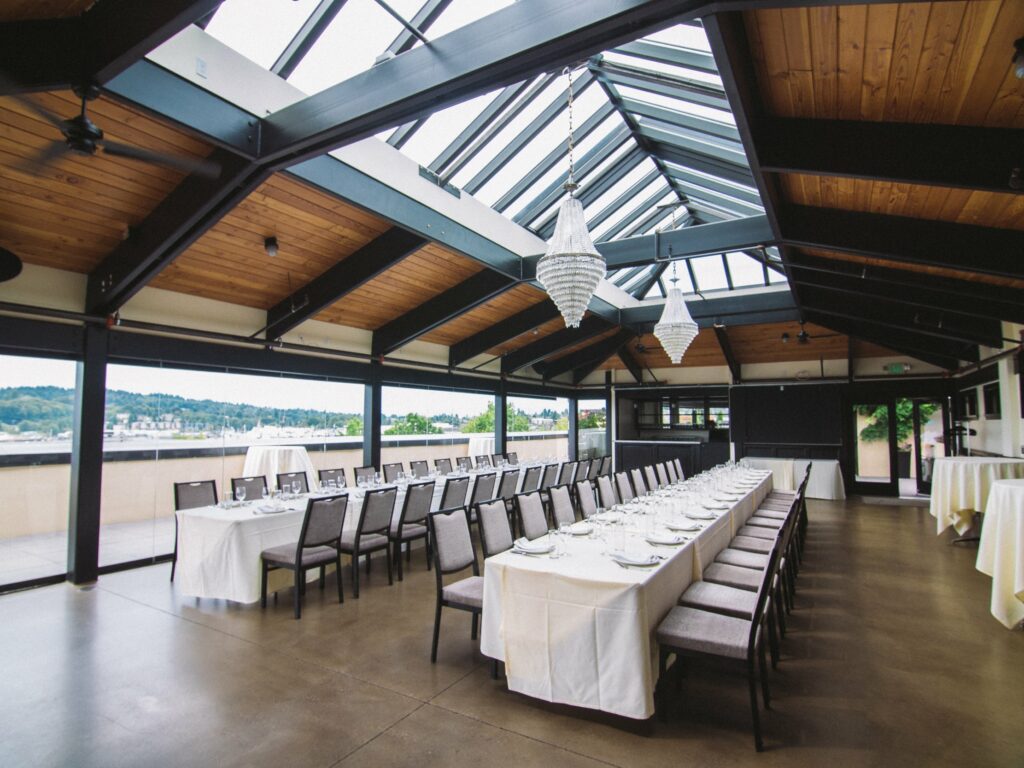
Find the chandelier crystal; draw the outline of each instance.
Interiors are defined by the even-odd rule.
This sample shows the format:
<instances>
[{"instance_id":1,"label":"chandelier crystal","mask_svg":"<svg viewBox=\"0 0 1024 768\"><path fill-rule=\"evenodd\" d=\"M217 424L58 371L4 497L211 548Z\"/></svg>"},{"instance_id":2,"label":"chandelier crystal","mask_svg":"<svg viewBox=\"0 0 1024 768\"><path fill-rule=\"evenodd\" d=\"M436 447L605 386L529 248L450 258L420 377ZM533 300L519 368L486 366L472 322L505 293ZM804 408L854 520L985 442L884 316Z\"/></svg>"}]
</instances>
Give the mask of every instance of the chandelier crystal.
<instances>
[{"instance_id":1,"label":"chandelier crystal","mask_svg":"<svg viewBox=\"0 0 1024 768\"><path fill-rule=\"evenodd\" d=\"M672 286L669 290L662 315L654 329L654 333L673 364L679 364L685 352L697 335L699 330L688 309L682 293L676 284L675 263L673 262Z\"/></svg>"},{"instance_id":2,"label":"chandelier crystal","mask_svg":"<svg viewBox=\"0 0 1024 768\"><path fill-rule=\"evenodd\" d=\"M560 205L554 231L543 257L537 263L536 276L561 314L567 327L578 328L595 290L606 272L606 262L597 250L587 229L582 203L572 194L578 186L574 183L572 95L572 72L567 68L568 81L569 153L569 171L565 188L569 195Z\"/></svg>"}]
</instances>

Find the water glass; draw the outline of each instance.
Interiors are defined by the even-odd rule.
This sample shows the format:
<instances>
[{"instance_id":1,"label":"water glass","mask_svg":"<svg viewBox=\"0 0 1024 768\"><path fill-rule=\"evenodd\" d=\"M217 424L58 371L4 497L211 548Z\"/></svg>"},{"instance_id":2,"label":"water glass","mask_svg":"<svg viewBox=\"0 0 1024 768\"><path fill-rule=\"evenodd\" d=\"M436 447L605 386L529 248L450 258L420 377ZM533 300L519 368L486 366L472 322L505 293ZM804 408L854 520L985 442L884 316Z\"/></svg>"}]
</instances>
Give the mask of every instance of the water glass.
<instances>
[{"instance_id":1,"label":"water glass","mask_svg":"<svg viewBox=\"0 0 1024 768\"><path fill-rule=\"evenodd\" d=\"M291 485L292 493L295 495L299 495L301 488L300 481L293 481Z\"/></svg>"},{"instance_id":2,"label":"water glass","mask_svg":"<svg viewBox=\"0 0 1024 768\"><path fill-rule=\"evenodd\" d=\"M243 486L239 486L235 491L235 497L238 502L244 502L246 498L246 488Z\"/></svg>"}]
</instances>

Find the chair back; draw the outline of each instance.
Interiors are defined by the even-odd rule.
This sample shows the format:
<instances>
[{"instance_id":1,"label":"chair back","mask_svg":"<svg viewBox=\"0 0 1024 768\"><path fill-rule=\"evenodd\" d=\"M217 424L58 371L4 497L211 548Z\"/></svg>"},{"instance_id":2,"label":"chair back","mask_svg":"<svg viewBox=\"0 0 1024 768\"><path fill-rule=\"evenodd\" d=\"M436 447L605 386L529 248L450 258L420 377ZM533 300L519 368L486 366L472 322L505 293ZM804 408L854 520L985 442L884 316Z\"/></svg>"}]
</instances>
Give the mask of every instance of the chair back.
<instances>
[{"instance_id":1,"label":"chair back","mask_svg":"<svg viewBox=\"0 0 1024 768\"><path fill-rule=\"evenodd\" d=\"M507 452L506 457L509 463L513 465L518 465L518 459L517 452Z\"/></svg>"},{"instance_id":2,"label":"chair back","mask_svg":"<svg viewBox=\"0 0 1024 768\"><path fill-rule=\"evenodd\" d=\"M675 482L679 479L676 473L674 464L671 462L666 462L664 466L665 466L670 480L670 482Z\"/></svg>"},{"instance_id":3,"label":"chair back","mask_svg":"<svg viewBox=\"0 0 1024 768\"><path fill-rule=\"evenodd\" d=\"M428 482L410 483L407 487L399 523L399 533L403 524L424 524L425 518L429 514L435 488L435 481L426 481Z\"/></svg>"},{"instance_id":4,"label":"chair back","mask_svg":"<svg viewBox=\"0 0 1024 768\"><path fill-rule=\"evenodd\" d=\"M583 518L586 519L591 517L597 513L597 505L592 484L589 480L585 479L575 482L576 495L579 508Z\"/></svg>"},{"instance_id":5,"label":"chair back","mask_svg":"<svg viewBox=\"0 0 1024 768\"><path fill-rule=\"evenodd\" d=\"M442 509L451 509L457 507L465 507L469 488L470 478L466 477L447 477L444 487L441 504Z\"/></svg>"},{"instance_id":6,"label":"chair back","mask_svg":"<svg viewBox=\"0 0 1024 768\"><path fill-rule=\"evenodd\" d=\"M757 635L763 619L772 584L778 570L781 548L781 534L776 538L769 556L768 563L758 590L755 608L753 613L748 637L747 654L748 661L752 661L755 656Z\"/></svg>"},{"instance_id":7,"label":"chair back","mask_svg":"<svg viewBox=\"0 0 1024 768\"><path fill-rule=\"evenodd\" d=\"M404 472L404 465L402 462L383 464L384 481L388 483L392 483L396 481L400 472Z\"/></svg>"},{"instance_id":8,"label":"chair back","mask_svg":"<svg viewBox=\"0 0 1024 768\"><path fill-rule=\"evenodd\" d=\"M643 476L643 471L639 468L635 468L629 471L630 478L636 496L644 496L648 491Z\"/></svg>"},{"instance_id":9,"label":"chair back","mask_svg":"<svg viewBox=\"0 0 1024 768\"><path fill-rule=\"evenodd\" d=\"M573 482L576 468L578 466L578 462L567 462L562 465L556 485L569 485Z\"/></svg>"},{"instance_id":10,"label":"chair back","mask_svg":"<svg viewBox=\"0 0 1024 768\"><path fill-rule=\"evenodd\" d=\"M500 453L496 453L491 455L492 467L498 467L505 461L504 456Z\"/></svg>"},{"instance_id":11,"label":"chair back","mask_svg":"<svg viewBox=\"0 0 1024 768\"><path fill-rule=\"evenodd\" d=\"M526 469L524 475L522 485L521 492L525 493L534 491L539 489L540 485L541 474L543 470L543 466L531 466Z\"/></svg>"},{"instance_id":12,"label":"chair back","mask_svg":"<svg viewBox=\"0 0 1024 768\"><path fill-rule=\"evenodd\" d=\"M463 457L457 457L456 460L458 468L463 471L468 471L473 469L472 460L467 456Z\"/></svg>"},{"instance_id":13,"label":"chair back","mask_svg":"<svg viewBox=\"0 0 1024 768\"><path fill-rule=\"evenodd\" d=\"M520 472L517 468L503 472L500 479L495 497L510 501L515 493Z\"/></svg>"},{"instance_id":14,"label":"chair back","mask_svg":"<svg viewBox=\"0 0 1024 768\"><path fill-rule=\"evenodd\" d=\"M338 487L347 487L347 482L344 467L337 469L323 469L318 471L318 479L321 485L329 481L333 481Z\"/></svg>"},{"instance_id":15,"label":"chair back","mask_svg":"<svg viewBox=\"0 0 1024 768\"><path fill-rule=\"evenodd\" d=\"M601 507L608 509L616 505L618 502L612 479L609 475L599 475L597 479L597 483L600 505Z\"/></svg>"},{"instance_id":16,"label":"chair back","mask_svg":"<svg viewBox=\"0 0 1024 768\"><path fill-rule=\"evenodd\" d=\"M603 475L607 475L611 473L612 467L612 457L610 456L603 457L599 474Z\"/></svg>"},{"instance_id":17,"label":"chair back","mask_svg":"<svg viewBox=\"0 0 1024 768\"><path fill-rule=\"evenodd\" d=\"M375 489L366 491L363 501L357 528L359 535L374 533L382 533L386 535L390 530L392 519L397 498L397 487Z\"/></svg>"},{"instance_id":18,"label":"chair back","mask_svg":"<svg viewBox=\"0 0 1024 768\"><path fill-rule=\"evenodd\" d=\"M238 489L245 488L245 495L247 499L253 499L262 498L263 493L267 488L267 481L265 476L259 476L255 477L233 478L231 481L233 498L237 499Z\"/></svg>"},{"instance_id":19,"label":"chair back","mask_svg":"<svg viewBox=\"0 0 1024 768\"><path fill-rule=\"evenodd\" d=\"M218 502L215 480L206 480L191 482L180 482L174 484L174 496L175 510L182 510L208 506L215 506Z\"/></svg>"},{"instance_id":20,"label":"chair back","mask_svg":"<svg viewBox=\"0 0 1024 768\"><path fill-rule=\"evenodd\" d=\"M453 466L451 460L448 458L443 458L439 459L435 459L435 467L438 472L442 474L450 474L453 470Z\"/></svg>"},{"instance_id":21,"label":"chair back","mask_svg":"<svg viewBox=\"0 0 1024 768\"><path fill-rule=\"evenodd\" d=\"M439 592L441 588L441 575L463 570L472 565L474 574L480 573L470 532L468 511L461 507L452 510L442 510L431 513L428 517L429 532L433 550Z\"/></svg>"},{"instance_id":22,"label":"chair back","mask_svg":"<svg viewBox=\"0 0 1024 768\"><path fill-rule=\"evenodd\" d=\"M527 539L535 539L547 533L548 527L540 493L535 491L528 493L520 493L515 496L515 503L519 520L519 529Z\"/></svg>"},{"instance_id":23,"label":"chair back","mask_svg":"<svg viewBox=\"0 0 1024 768\"><path fill-rule=\"evenodd\" d=\"M480 530L480 538L484 556L486 558L512 548L513 539L507 511L504 503L501 499L480 503L477 507L477 519Z\"/></svg>"},{"instance_id":24,"label":"chair back","mask_svg":"<svg viewBox=\"0 0 1024 768\"><path fill-rule=\"evenodd\" d=\"M278 473L276 477L278 489L292 491L294 483L299 482L299 493L309 493L307 474L303 471L301 472Z\"/></svg>"},{"instance_id":25,"label":"chair back","mask_svg":"<svg viewBox=\"0 0 1024 768\"><path fill-rule=\"evenodd\" d=\"M489 500L495 498L495 489L497 473L493 472L490 472L477 475L472 493L471 504L476 504L482 501Z\"/></svg>"},{"instance_id":26,"label":"chair back","mask_svg":"<svg viewBox=\"0 0 1024 768\"><path fill-rule=\"evenodd\" d=\"M558 477L560 464L554 463L544 467L544 472L542 481L540 486L543 491L555 485Z\"/></svg>"},{"instance_id":27,"label":"chair back","mask_svg":"<svg viewBox=\"0 0 1024 768\"><path fill-rule=\"evenodd\" d=\"M589 473L590 466L593 464L593 460L589 459L579 461L574 481L586 479Z\"/></svg>"},{"instance_id":28,"label":"chair back","mask_svg":"<svg viewBox=\"0 0 1024 768\"><path fill-rule=\"evenodd\" d=\"M648 490L652 491L658 489L661 484L657 478L654 466L649 465L644 468L644 474Z\"/></svg>"},{"instance_id":29,"label":"chair back","mask_svg":"<svg viewBox=\"0 0 1024 768\"><path fill-rule=\"evenodd\" d=\"M488 468L492 467L491 459L490 455L480 455L476 457L476 468L478 469L487 467Z\"/></svg>"},{"instance_id":30,"label":"chair back","mask_svg":"<svg viewBox=\"0 0 1024 768\"><path fill-rule=\"evenodd\" d=\"M419 478L426 477L429 473L429 467L427 461L424 460L410 461L410 470L414 477Z\"/></svg>"},{"instance_id":31,"label":"chair back","mask_svg":"<svg viewBox=\"0 0 1024 768\"><path fill-rule=\"evenodd\" d=\"M667 465L663 462L656 465L655 466L659 483L659 486L667 486L671 481L667 471Z\"/></svg>"},{"instance_id":32,"label":"chair back","mask_svg":"<svg viewBox=\"0 0 1024 768\"><path fill-rule=\"evenodd\" d=\"M355 467L355 474L357 485L361 479L363 482L371 482L375 479L376 473L376 468L373 466Z\"/></svg>"},{"instance_id":33,"label":"chair back","mask_svg":"<svg viewBox=\"0 0 1024 768\"><path fill-rule=\"evenodd\" d=\"M558 485L548 489L548 493L552 519L556 525L567 524L571 524L575 522L575 511L572 502L569 485Z\"/></svg>"},{"instance_id":34,"label":"chair back","mask_svg":"<svg viewBox=\"0 0 1024 768\"><path fill-rule=\"evenodd\" d=\"M342 533L349 495L343 493L324 497L310 498L307 505L298 544L299 549L337 543Z\"/></svg>"},{"instance_id":35,"label":"chair back","mask_svg":"<svg viewBox=\"0 0 1024 768\"><path fill-rule=\"evenodd\" d=\"M591 462L586 478L586 479L593 480L599 476L603 459L599 458L594 458Z\"/></svg>"},{"instance_id":36,"label":"chair back","mask_svg":"<svg viewBox=\"0 0 1024 768\"><path fill-rule=\"evenodd\" d=\"M681 462L679 458L674 458L672 462L676 469L677 475L679 480L685 479L685 474Z\"/></svg>"},{"instance_id":37,"label":"chair back","mask_svg":"<svg viewBox=\"0 0 1024 768\"><path fill-rule=\"evenodd\" d=\"M636 497L636 494L631 484L627 473L624 471L615 473L615 483L618 497L623 503Z\"/></svg>"}]
</instances>

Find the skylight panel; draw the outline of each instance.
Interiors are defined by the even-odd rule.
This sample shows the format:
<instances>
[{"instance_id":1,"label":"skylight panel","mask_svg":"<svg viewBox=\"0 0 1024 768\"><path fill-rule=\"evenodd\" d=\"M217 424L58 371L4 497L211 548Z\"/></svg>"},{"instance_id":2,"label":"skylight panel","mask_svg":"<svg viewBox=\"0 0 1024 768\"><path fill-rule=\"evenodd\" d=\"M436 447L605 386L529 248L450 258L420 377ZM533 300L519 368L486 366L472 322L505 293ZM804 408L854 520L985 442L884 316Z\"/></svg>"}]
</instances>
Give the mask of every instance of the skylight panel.
<instances>
[{"instance_id":1,"label":"skylight panel","mask_svg":"<svg viewBox=\"0 0 1024 768\"><path fill-rule=\"evenodd\" d=\"M732 277L734 288L764 284L763 266L760 262L744 253L738 252L731 252L726 255L729 271Z\"/></svg>"},{"instance_id":2,"label":"skylight panel","mask_svg":"<svg viewBox=\"0 0 1024 768\"><path fill-rule=\"evenodd\" d=\"M242 55L269 70L318 4L318 0L298 0L294 2L282 2L278 0L224 0L204 31Z\"/></svg>"},{"instance_id":3,"label":"skylight panel","mask_svg":"<svg viewBox=\"0 0 1024 768\"><path fill-rule=\"evenodd\" d=\"M705 30L701 27L684 24L678 24L647 36L645 39L685 48L690 48L710 53L710 45Z\"/></svg>"},{"instance_id":4,"label":"skylight panel","mask_svg":"<svg viewBox=\"0 0 1024 768\"><path fill-rule=\"evenodd\" d=\"M623 220L642 202L650 199L660 190L664 190L666 195L672 191L667 187L663 176L652 181L631 200L623 206L619 215L611 217L590 232L595 241L603 239L608 232L619 227ZM656 200L652 205L656 205L660 201Z\"/></svg>"},{"instance_id":5,"label":"skylight panel","mask_svg":"<svg viewBox=\"0 0 1024 768\"><path fill-rule=\"evenodd\" d=\"M722 260L719 255L691 258L690 263L694 271L701 292L729 289Z\"/></svg>"},{"instance_id":6,"label":"skylight panel","mask_svg":"<svg viewBox=\"0 0 1024 768\"><path fill-rule=\"evenodd\" d=\"M495 96L495 91L457 104L432 114L402 147L401 152L424 167L428 166L491 101Z\"/></svg>"},{"instance_id":7,"label":"skylight panel","mask_svg":"<svg viewBox=\"0 0 1024 768\"><path fill-rule=\"evenodd\" d=\"M610 62L623 64L633 67L637 67L649 71L723 88L722 77L676 65L643 57L612 50L602 54L603 59Z\"/></svg>"},{"instance_id":8,"label":"skylight panel","mask_svg":"<svg viewBox=\"0 0 1024 768\"><path fill-rule=\"evenodd\" d=\"M585 214L588 219L601 211L606 206L657 167L648 157L637 166L627 173L604 193L585 207ZM625 205L629 205L631 201L627 201Z\"/></svg>"},{"instance_id":9,"label":"skylight panel","mask_svg":"<svg viewBox=\"0 0 1024 768\"><path fill-rule=\"evenodd\" d=\"M513 4L514 0L454 0L430 28L426 36L430 39L434 39L480 19L496 11ZM415 0L421 6L424 0Z\"/></svg>"},{"instance_id":10,"label":"skylight panel","mask_svg":"<svg viewBox=\"0 0 1024 768\"><path fill-rule=\"evenodd\" d=\"M681 97L675 98L627 85L617 85L616 88L622 97L703 118L734 126L735 119L731 112L726 111L688 101Z\"/></svg>"}]
</instances>

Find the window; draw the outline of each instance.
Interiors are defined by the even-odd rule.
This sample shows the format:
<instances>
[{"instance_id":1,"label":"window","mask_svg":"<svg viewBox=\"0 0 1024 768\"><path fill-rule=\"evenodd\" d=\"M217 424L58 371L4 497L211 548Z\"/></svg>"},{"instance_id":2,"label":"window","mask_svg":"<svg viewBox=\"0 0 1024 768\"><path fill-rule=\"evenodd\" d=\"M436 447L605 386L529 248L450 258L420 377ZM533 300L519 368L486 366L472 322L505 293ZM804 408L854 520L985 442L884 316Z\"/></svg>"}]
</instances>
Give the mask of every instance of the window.
<instances>
[{"instance_id":1,"label":"window","mask_svg":"<svg viewBox=\"0 0 1024 768\"><path fill-rule=\"evenodd\" d=\"M510 395L507 399L507 451L516 452L520 460L531 459L566 461L568 456L568 400L564 398L539 398Z\"/></svg>"},{"instance_id":2,"label":"window","mask_svg":"<svg viewBox=\"0 0 1024 768\"><path fill-rule=\"evenodd\" d=\"M425 460L432 469L437 458L448 458L454 463L460 457L494 454L494 397L490 395L442 390L434 390L399 387L383 387L381 415L381 464L402 463L405 471L410 471L410 461Z\"/></svg>"},{"instance_id":3,"label":"window","mask_svg":"<svg viewBox=\"0 0 1024 768\"><path fill-rule=\"evenodd\" d=\"M998 420L1001 416L1000 391L998 382L993 382L983 386L984 415L986 419Z\"/></svg>"},{"instance_id":4,"label":"window","mask_svg":"<svg viewBox=\"0 0 1024 768\"><path fill-rule=\"evenodd\" d=\"M600 457L606 454L607 415L606 410L606 403L604 399L579 400L577 404L578 410L577 416L578 434L577 459L584 460Z\"/></svg>"},{"instance_id":5,"label":"window","mask_svg":"<svg viewBox=\"0 0 1024 768\"><path fill-rule=\"evenodd\" d=\"M959 393L960 403L959 401L961 418L965 420L972 420L978 418L978 403L977 390L973 388L968 390L964 390Z\"/></svg>"}]
</instances>

